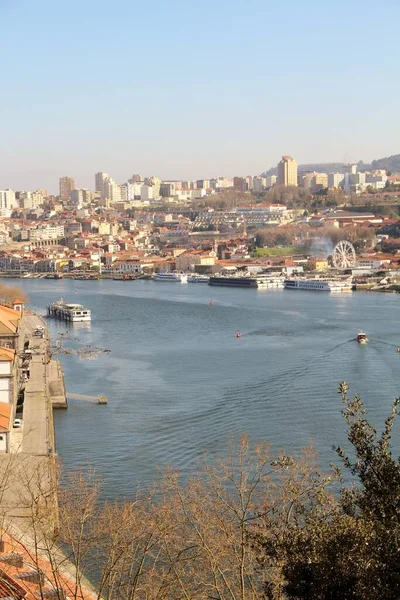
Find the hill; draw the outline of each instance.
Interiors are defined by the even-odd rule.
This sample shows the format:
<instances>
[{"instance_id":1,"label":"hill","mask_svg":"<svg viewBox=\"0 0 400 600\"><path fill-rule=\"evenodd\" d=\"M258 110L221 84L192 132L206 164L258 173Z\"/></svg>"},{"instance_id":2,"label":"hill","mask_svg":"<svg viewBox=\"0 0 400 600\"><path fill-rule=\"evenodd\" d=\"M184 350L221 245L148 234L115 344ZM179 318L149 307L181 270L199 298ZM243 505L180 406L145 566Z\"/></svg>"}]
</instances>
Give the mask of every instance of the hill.
<instances>
[{"instance_id":1,"label":"hill","mask_svg":"<svg viewBox=\"0 0 400 600\"><path fill-rule=\"evenodd\" d=\"M371 169L385 169L392 172L400 172L400 154L399 154L379 159L373 160L370 166Z\"/></svg>"},{"instance_id":2,"label":"hill","mask_svg":"<svg viewBox=\"0 0 400 600\"><path fill-rule=\"evenodd\" d=\"M371 163L365 163L362 161L358 161L357 165L359 170L362 171L380 169L384 169L393 173L400 172L400 154L373 160ZM298 166L299 172L312 171L329 173L330 172L342 172L347 165L342 162L334 162L332 163L316 163L302 164ZM264 176L277 174L277 168L273 167L261 174Z\"/></svg>"}]
</instances>

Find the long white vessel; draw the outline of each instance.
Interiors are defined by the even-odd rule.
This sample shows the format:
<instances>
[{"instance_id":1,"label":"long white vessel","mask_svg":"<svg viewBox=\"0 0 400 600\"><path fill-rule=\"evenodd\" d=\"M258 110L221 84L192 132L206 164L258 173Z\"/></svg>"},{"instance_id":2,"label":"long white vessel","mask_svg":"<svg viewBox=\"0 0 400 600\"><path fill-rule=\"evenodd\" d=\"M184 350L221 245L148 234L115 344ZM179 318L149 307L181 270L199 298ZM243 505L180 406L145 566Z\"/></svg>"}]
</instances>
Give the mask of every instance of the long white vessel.
<instances>
[{"instance_id":1,"label":"long white vessel","mask_svg":"<svg viewBox=\"0 0 400 600\"><path fill-rule=\"evenodd\" d=\"M91 321L91 311L85 308L81 305L76 303L67 303L60 299L61 300L52 303L47 306L47 313L49 317L51 317L71 322L78 322Z\"/></svg>"},{"instance_id":2,"label":"long white vessel","mask_svg":"<svg viewBox=\"0 0 400 600\"><path fill-rule=\"evenodd\" d=\"M187 282L190 283L206 283L208 284L210 278L208 276L200 275L195 273L190 275L187 278Z\"/></svg>"},{"instance_id":3,"label":"long white vessel","mask_svg":"<svg viewBox=\"0 0 400 600\"><path fill-rule=\"evenodd\" d=\"M161 272L156 274L155 273L153 280L156 281L177 282L182 283L186 283L187 281L187 275L182 273L168 272Z\"/></svg>"},{"instance_id":4,"label":"long white vessel","mask_svg":"<svg viewBox=\"0 0 400 600\"><path fill-rule=\"evenodd\" d=\"M296 278L292 279L286 279L284 282L284 289L330 292L352 292L352 284L348 281L331 280L323 279L299 279Z\"/></svg>"}]
</instances>

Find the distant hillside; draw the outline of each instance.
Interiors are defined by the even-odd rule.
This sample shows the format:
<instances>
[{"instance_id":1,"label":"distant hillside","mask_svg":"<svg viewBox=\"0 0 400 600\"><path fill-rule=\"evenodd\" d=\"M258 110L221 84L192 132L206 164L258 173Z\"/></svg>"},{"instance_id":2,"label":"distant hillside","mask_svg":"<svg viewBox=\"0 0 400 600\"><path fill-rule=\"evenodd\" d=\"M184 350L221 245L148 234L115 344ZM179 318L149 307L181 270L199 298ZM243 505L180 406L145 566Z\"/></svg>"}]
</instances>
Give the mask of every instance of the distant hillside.
<instances>
[{"instance_id":1,"label":"distant hillside","mask_svg":"<svg viewBox=\"0 0 400 600\"><path fill-rule=\"evenodd\" d=\"M379 169L383 169L395 173L400 172L400 154L374 160L369 164L362 161L358 161L358 169L362 171ZM332 172L342 172L346 164L342 162L337 162L333 163L317 163L303 164L298 166L299 172L310 171L323 172L327 173ZM272 175L277 175L277 168L273 167L263 173L263 176Z\"/></svg>"},{"instance_id":2,"label":"distant hillside","mask_svg":"<svg viewBox=\"0 0 400 600\"><path fill-rule=\"evenodd\" d=\"M298 171L301 172L309 171L324 172L340 172L344 167L344 163L311 163L309 164L298 165ZM263 173L263 176L273 175L277 175L277 167L274 167Z\"/></svg>"},{"instance_id":3,"label":"distant hillside","mask_svg":"<svg viewBox=\"0 0 400 600\"><path fill-rule=\"evenodd\" d=\"M392 172L400 172L400 154L399 154L379 159L373 160L370 166L371 169L385 169Z\"/></svg>"}]
</instances>

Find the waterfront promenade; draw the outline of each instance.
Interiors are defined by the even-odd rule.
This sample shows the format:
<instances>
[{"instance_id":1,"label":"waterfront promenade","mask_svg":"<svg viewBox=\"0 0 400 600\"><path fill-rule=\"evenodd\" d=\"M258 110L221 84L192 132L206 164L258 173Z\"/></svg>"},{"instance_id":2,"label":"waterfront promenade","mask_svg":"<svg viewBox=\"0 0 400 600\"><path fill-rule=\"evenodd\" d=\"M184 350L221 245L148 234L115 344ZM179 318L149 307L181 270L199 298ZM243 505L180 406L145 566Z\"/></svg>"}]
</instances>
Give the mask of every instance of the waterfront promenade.
<instances>
[{"instance_id":1,"label":"waterfront promenade","mask_svg":"<svg viewBox=\"0 0 400 600\"><path fill-rule=\"evenodd\" d=\"M21 378L21 364L29 360L28 376L23 387L24 396L21 428L11 428L9 453L0 456L0 505L1 515L8 521L17 523L21 529L29 529L38 514L47 514L50 528L57 525L57 496L56 453L52 401L52 390L57 392L57 399L61 404L65 396L62 370L58 366L57 362L50 359L50 342L46 324L40 316L26 311L21 320L19 346L19 378ZM34 337L34 332L39 326L44 328L44 337ZM28 349L30 358L26 359Z\"/></svg>"}]
</instances>

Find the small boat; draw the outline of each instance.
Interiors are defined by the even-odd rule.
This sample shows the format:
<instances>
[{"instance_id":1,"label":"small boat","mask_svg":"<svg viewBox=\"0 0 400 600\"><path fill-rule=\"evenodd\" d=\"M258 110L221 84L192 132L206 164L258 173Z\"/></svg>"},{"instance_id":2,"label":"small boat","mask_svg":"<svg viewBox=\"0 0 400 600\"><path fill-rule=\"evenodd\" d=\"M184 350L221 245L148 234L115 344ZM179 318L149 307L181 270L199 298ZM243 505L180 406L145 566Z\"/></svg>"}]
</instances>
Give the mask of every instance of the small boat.
<instances>
[{"instance_id":1,"label":"small boat","mask_svg":"<svg viewBox=\"0 0 400 600\"><path fill-rule=\"evenodd\" d=\"M369 340L368 339L366 335L363 331L361 331L357 334L356 341L360 344L367 344Z\"/></svg>"}]
</instances>

